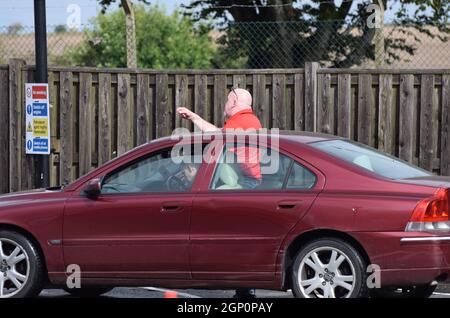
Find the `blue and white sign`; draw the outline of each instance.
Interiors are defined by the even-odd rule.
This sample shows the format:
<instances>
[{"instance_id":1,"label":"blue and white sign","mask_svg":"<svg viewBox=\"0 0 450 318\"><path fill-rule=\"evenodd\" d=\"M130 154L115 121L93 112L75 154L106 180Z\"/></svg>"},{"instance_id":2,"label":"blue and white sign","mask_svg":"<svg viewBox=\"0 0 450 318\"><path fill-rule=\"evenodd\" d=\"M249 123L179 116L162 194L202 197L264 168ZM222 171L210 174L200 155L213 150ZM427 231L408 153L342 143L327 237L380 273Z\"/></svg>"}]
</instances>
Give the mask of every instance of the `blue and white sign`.
<instances>
[{"instance_id":1,"label":"blue and white sign","mask_svg":"<svg viewBox=\"0 0 450 318\"><path fill-rule=\"evenodd\" d=\"M26 114L26 154L31 154L50 155L50 117L48 93L48 83L27 83L25 86L25 92L26 98L25 102Z\"/></svg>"}]
</instances>

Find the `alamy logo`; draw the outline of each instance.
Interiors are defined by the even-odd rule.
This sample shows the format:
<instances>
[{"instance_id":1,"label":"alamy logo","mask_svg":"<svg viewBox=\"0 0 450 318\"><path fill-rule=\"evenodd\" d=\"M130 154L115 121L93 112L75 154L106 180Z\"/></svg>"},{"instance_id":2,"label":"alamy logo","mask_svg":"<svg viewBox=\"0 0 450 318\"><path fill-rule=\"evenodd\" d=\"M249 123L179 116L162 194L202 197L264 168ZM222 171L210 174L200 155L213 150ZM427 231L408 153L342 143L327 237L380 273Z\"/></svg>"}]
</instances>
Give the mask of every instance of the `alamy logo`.
<instances>
[{"instance_id":1,"label":"alamy logo","mask_svg":"<svg viewBox=\"0 0 450 318\"><path fill-rule=\"evenodd\" d=\"M81 288L81 269L79 265L75 264L70 264L67 268L66 273L69 274L66 281L66 285L69 289L80 288Z\"/></svg>"},{"instance_id":2,"label":"alamy logo","mask_svg":"<svg viewBox=\"0 0 450 318\"><path fill-rule=\"evenodd\" d=\"M69 15L66 20L66 24L69 29L79 29L81 26L81 7L77 4L69 4L66 11Z\"/></svg>"}]
</instances>

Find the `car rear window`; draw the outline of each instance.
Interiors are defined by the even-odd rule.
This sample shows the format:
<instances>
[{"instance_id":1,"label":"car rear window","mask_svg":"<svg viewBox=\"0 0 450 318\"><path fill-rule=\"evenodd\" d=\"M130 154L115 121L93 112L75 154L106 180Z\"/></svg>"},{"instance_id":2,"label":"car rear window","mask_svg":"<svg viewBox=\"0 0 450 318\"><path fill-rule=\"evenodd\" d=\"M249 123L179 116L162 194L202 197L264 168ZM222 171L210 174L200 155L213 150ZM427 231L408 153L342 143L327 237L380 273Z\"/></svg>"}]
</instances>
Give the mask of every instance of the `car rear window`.
<instances>
[{"instance_id":1,"label":"car rear window","mask_svg":"<svg viewBox=\"0 0 450 318\"><path fill-rule=\"evenodd\" d=\"M328 140L308 144L311 146L335 157L342 159L359 167L363 168L381 176L392 179L402 179L429 176L433 174L393 156L385 154L373 148L356 142L344 140Z\"/></svg>"}]
</instances>

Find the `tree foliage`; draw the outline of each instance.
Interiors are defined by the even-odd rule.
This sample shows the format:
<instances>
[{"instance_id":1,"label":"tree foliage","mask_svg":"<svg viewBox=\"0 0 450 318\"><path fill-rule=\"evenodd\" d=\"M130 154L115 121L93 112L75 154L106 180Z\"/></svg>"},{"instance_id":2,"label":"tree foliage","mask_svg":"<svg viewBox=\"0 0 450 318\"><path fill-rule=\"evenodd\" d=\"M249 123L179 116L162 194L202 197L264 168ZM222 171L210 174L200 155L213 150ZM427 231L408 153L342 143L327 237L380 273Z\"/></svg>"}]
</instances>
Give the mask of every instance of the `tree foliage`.
<instances>
[{"instance_id":1,"label":"tree foliage","mask_svg":"<svg viewBox=\"0 0 450 318\"><path fill-rule=\"evenodd\" d=\"M111 4L119 3L119 6L121 6L121 0L97 0L101 6L102 10L102 13L105 13L109 6L113 5ZM150 4L150 1L148 0L133 0L134 3L138 3L139 2L145 4Z\"/></svg>"},{"instance_id":2,"label":"tree foliage","mask_svg":"<svg viewBox=\"0 0 450 318\"><path fill-rule=\"evenodd\" d=\"M210 28L203 24L196 25L188 18L176 12L169 16L157 6L134 5L136 24L136 40L138 67L145 68L209 68L214 55L215 49L212 41L208 35ZM126 67L126 41L125 18L123 10L117 10L104 14L99 14L93 21L93 27L89 30L85 30L88 40L64 56L60 63L84 66L111 67Z\"/></svg>"},{"instance_id":3,"label":"tree foliage","mask_svg":"<svg viewBox=\"0 0 450 318\"><path fill-rule=\"evenodd\" d=\"M367 10L369 5L379 4L379 0L346 0L342 1L322 0L303 1L299 0L195 0L185 7L186 14L196 21L213 21L225 32L220 40L222 45L220 60L224 61L246 57L246 67L302 67L307 59L318 61L331 61L335 67L348 67L359 64L366 59L374 60L376 52L375 42L377 33L375 28L367 26L373 12ZM392 32L384 42L385 59L388 63L398 59L398 52L415 53L415 44L405 40L405 36L416 38L413 34L420 32L445 41L448 28L450 5L448 0L381 0L385 8L396 8L395 17L393 23L398 32ZM280 53L284 58L279 65L274 65L275 61L280 61ZM261 26L270 27L270 32L261 28ZM305 50L309 51L308 56L304 55Z\"/></svg>"}]
</instances>

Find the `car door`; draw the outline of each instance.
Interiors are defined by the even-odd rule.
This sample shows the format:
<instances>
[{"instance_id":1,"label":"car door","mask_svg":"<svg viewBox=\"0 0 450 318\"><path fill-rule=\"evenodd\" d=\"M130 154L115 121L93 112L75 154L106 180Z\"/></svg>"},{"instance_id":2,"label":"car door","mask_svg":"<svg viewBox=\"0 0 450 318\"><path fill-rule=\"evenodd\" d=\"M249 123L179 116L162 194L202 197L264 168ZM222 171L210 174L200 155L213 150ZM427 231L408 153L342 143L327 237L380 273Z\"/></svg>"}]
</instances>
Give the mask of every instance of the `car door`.
<instances>
[{"instance_id":1,"label":"car door","mask_svg":"<svg viewBox=\"0 0 450 318\"><path fill-rule=\"evenodd\" d=\"M163 278L174 278L185 279L190 277L188 250L189 236L189 223L193 197L192 182L184 188L168 186L166 181L174 179L180 173L182 164L173 161L170 154L170 149L164 149L143 157L121 166L105 176L102 183L102 192L95 200L80 193L75 194L68 202L65 210L63 235L64 255L66 264L76 264L80 266L83 275L92 277ZM197 174L201 165L199 164L196 171Z\"/></svg>"},{"instance_id":2,"label":"car door","mask_svg":"<svg viewBox=\"0 0 450 318\"><path fill-rule=\"evenodd\" d=\"M205 181L200 192L196 195L193 205L191 224L190 250L192 273L193 279L266 280L272 280L275 274L276 260L282 241L289 231L307 211L316 197L323 187L324 177L317 171L289 155L269 148L265 149L261 147L261 170L262 182L254 188L246 188L235 182L229 174L221 172L228 169L239 170L229 165L229 160L219 160L217 164L211 163L205 175ZM224 148L222 158L232 146L228 144ZM273 165L273 159L279 164ZM273 158L268 160L264 156Z\"/></svg>"}]
</instances>

